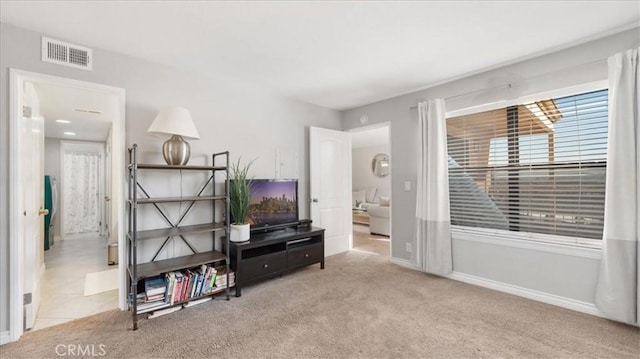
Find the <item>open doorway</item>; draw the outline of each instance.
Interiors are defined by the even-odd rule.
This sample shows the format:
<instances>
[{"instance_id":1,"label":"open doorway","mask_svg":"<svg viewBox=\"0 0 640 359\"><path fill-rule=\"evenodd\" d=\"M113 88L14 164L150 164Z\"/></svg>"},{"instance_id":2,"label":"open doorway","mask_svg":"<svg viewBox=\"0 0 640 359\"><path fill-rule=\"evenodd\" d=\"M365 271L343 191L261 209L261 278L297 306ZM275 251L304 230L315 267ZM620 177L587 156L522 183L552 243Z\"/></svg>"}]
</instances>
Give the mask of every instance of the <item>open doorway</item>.
<instances>
[{"instance_id":1,"label":"open doorway","mask_svg":"<svg viewBox=\"0 0 640 359\"><path fill-rule=\"evenodd\" d=\"M105 159L106 144L110 137L113 119L117 111L117 102L114 95L49 84L36 84L34 88L40 102L40 112L44 120L45 149L44 154L45 202L50 205L49 214L45 217L44 260L45 271L42 276L42 290L40 307L37 312L32 330L40 329L104 311L118 308L118 266L110 266L108 259L109 238L105 236L107 204L110 194L106 192L107 174L112 164ZM58 193L49 200L47 184L51 193Z\"/></svg>"},{"instance_id":2,"label":"open doorway","mask_svg":"<svg viewBox=\"0 0 640 359\"><path fill-rule=\"evenodd\" d=\"M42 328L112 309L125 309L126 273L122 265L109 266L109 242L121 249L115 258L122 258L122 218L124 150L124 89L11 69L10 116L11 135L10 202L10 340L16 341L25 330ZM65 227L70 218L82 221L71 221L75 226L72 231ZM82 208L65 206L65 201L73 206L80 203ZM29 154L28 160L19 161L25 154Z\"/></svg>"},{"instance_id":3,"label":"open doorway","mask_svg":"<svg viewBox=\"0 0 640 359\"><path fill-rule=\"evenodd\" d=\"M378 254L390 258L391 224L391 170L389 124L385 123L360 128L350 131L352 135L352 203L353 237L353 249L360 251Z\"/></svg>"}]
</instances>

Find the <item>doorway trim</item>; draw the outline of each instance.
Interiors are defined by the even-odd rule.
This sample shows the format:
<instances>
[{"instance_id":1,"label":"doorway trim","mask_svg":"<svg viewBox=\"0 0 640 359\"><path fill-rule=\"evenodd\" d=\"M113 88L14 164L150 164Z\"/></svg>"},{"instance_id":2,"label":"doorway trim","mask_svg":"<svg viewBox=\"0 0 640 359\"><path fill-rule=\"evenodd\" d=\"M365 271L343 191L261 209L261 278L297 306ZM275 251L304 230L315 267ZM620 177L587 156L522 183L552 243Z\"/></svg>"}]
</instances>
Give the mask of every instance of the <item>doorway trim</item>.
<instances>
[{"instance_id":1,"label":"doorway trim","mask_svg":"<svg viewBox=\"0 0 640 359\"><path fill-rule=\"evenodd\" d=\"M393 201L393 186L394 182L393 177L393 171L394 167L393 162L392 133L392 127L390 121L385 121L383 122L361 126L346 130L344 131L351 134L386 127L388 128L388 136L389 154L388 154L391 165L389 174L390 182L390 192L389 194ZM390 228L389 245L389 259L393 259L393 247L392 243L393 239L393 205L391 205L389 211L389 224ZM352 217L352 212L348 215ZM351 221L353 220L351 217ZM352 152L353 154L353 147Z\"/></svg>"},{"instance_id":2,"label":"doorway trim","mask_svg":"<svg viewBox=\"0 0 640 359\"><path fill-rule=\"evenodd\" d=\"M65 86L85 90L115 95L118 100L118 117L113 119L111 144L112 156L112 176L111 180L113 197L112 212L112 235L116 235L119 248L119 258L125 258L124 228L125 178L123 172L125 164L125 106L126 94L125 89L94 83L10 68L9 99L9 215L9 341L17 341L23 333L23 280L24 272L22 267L24 255L21 241L23 234L19 213L20 201L23 189L17 175L22 167L19 158L21 145L20 126L20 120L22 116L19 106L22 101L22 88L26 82L37 84ZM119 306L122 311L126 309L126 267L119 264Z\"/></svg>"}]
</instances>

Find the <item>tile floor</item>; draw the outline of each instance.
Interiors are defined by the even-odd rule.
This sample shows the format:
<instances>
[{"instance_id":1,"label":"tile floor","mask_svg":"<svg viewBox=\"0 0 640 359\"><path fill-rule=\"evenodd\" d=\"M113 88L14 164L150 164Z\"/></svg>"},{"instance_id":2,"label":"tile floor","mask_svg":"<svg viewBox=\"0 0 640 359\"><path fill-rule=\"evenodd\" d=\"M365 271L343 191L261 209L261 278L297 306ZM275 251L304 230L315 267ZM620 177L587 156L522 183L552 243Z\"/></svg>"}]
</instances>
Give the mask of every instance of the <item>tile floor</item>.
<instances>
[{"instance_id":1,"label":"tile floor","mask_svg":"<svg viewBox=\"0 0 640 359\"><path fill-rule=\"evenodd\" d=\"M106 311L118 308L118 291L114 290L84 297L84 285L86 274L115 268L118 266L107 266L107 240L95 234L83 234L56 241L49 251L45 251L45 260L46 270L42 279L42 301L38 312L33 330L40 329Z\"/></svg>"}]
</instances>

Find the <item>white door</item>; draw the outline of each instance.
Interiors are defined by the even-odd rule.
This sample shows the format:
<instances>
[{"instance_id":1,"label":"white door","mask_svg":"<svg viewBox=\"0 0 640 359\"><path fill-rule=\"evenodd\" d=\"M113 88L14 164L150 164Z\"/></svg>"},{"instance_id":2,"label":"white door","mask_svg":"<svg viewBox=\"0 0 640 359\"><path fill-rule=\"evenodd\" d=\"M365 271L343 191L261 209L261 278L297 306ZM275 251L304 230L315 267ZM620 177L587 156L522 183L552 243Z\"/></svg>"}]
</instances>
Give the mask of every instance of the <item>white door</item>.
<instances>
[{"instance_id":1,"label":"white door","mask_svg":"<svg viewBox=\"0 0 640 359\"><path fill-rule=\"evenodd\" d=\"M351 166L351 135L344 132L320 128L310 127L310 177L311 217L314 226L325 228L325 257L350 250L352 246L351 196L352 193L351 184L352 171Z\"/></svg>"},{"instance_id":2,"label":"white door","mask_svg":"<svg viewBox=\"0 0 640 359\"><path fill-rule=\"evenodd\" d=\"M21 121L21 141L20 145L21 163L19 172L20 182L22 184L21 203L23 243L23 253L24 257L23 266L23 284L25 329L29 329L33 327L40 302L40 279L44 261L44 216L47 212L44 208L44 119L39 116L39 102L33 84L26 82L22 98L23 115Z\"/></svg>"}]
</instances>

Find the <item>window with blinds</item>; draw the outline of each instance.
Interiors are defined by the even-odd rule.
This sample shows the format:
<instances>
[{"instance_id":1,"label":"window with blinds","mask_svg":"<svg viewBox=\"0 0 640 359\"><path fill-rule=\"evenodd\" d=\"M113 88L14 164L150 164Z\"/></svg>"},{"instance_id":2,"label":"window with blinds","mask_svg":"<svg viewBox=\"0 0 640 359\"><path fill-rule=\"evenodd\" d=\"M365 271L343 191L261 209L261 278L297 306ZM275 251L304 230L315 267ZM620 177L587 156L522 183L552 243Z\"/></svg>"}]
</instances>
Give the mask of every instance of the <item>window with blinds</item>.
<instances>
[{"instance_id":1,"label":"window with blinds","mask_svg":"<svg viewBox=\"0 0 640 359\"><path fill-rule=\"evenodd\" d=\"M447 119L451 221L452 225L497 229L594 239L601 239L603 231L607 137L608 91L603 90L559 98L551 99Z\"/></svg>"}]
</instances>

